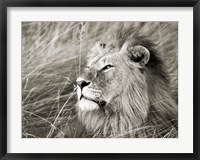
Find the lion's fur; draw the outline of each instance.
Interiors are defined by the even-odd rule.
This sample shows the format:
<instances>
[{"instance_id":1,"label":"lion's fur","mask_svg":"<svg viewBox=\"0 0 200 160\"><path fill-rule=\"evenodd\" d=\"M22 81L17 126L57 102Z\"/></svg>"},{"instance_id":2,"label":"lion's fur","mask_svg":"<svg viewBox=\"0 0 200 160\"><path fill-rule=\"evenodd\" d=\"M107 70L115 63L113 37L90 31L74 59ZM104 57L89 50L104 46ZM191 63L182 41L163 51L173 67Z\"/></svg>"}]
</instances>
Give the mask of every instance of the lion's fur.
<instances>
[{"instance_id":1,"label":"lion's fur","mask_svg":"<svg viewBox=\"0 0 200 160\"><path fill-rule=\"evenodd\" d=\"M124 92L115 99L114 104L109 104L105 110L98 109L100 110L83 111L79 112L79 118L82 123L86 127L88 134L94 137L164 137L170 130L176 129L177 119L177 105L172 95L170 88L170 83L167 71L159 52L155 49L155 45L145 37L140 35L135 28L130 27L126 28L121 25L115 33L111 41L107 44L107 48L109 48L110 52L120 50L125 43L129 42L132 46L141 45L147 48L150 52L150 59L144 71L137 69L127 60L123 60L124 64L120 64L124 72L124 78L119 83L123 86ZM94 48L88 56L88 61L94 60L96 56L103 56L104 52L99 51L99 48ZM102 85L107 82L102 82Z\"/></svg>"}]
</instances>

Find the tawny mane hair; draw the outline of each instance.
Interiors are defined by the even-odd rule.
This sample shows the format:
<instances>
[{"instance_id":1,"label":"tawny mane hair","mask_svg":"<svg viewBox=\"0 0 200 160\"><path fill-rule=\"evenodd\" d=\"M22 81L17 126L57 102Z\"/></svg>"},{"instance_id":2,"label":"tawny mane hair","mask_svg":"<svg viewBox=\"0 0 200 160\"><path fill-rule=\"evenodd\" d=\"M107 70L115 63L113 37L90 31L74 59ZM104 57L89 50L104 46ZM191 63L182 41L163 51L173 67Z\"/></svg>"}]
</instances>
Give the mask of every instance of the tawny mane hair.
<instances>
[{"instance_id":1,"label":"tawny mane hair","mask_svg":"<svg viewBox=\"0 0 200 160\"><path fill-rule=\"evenodd\" d=\"M120 50L126 42L133 46L139 45L143 46L149 50L150 54L150 58L148 63L145 67L145 71L140 70L138 69L139 72L135 72L134 66L128 62L123 62L128 64L129 69L124 68L124 72L127 73L127 78L122 80L124 81L121 84L125 89L122 95L119 95L117 99L114 104L108 105L106 110L101 110L83 111L79 113L79 117L80 121L84 124L87 130L89 135L93 137L164 137L171 132L176 130L176 135L170 136L172 137L177 136L177 105L174 99L170 90L170 83L167 71L160 54L155 48L154 43L146 37L139 34L135 28L131 27L126 28L121 25L113 35L112 40L106 45L112 50ZM95 57L95 53L91 53L90 58Z\"/></svg>"}]
</instances>

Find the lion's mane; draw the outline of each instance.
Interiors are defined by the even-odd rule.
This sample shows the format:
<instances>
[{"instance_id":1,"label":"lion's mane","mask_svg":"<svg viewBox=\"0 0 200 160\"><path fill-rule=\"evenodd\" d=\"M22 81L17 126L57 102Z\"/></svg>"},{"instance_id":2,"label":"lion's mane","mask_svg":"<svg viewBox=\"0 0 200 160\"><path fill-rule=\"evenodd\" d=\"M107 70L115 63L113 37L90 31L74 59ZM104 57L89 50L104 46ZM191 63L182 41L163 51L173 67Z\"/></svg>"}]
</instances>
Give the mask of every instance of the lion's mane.
<instances>
[{"instance_id":1,"label":"lion's mane","mask_svg":"<svg viewBox=\"0 0 200 160\"><path fill-rule=\"evenodd\" d=\"M129 86L126 90L123 91L122 95L119 95L116 103L108 106L106 110L99 110L83 111L79 112L79 119L84 126L85 126L87 130L87 134L93 137L163 137L168 136L169 133L176 130L175 135L170 134L172 138L177 136L177 120L178 116L177 111L177 104L172 95L170 88L170 82L167 70L163 60L161 56L157 50L155 44L145 36L140 35L136 29L132 27L126 28L122 26L117 29L108 45L113 50L118 50L122 47L125 42L129 41L133 46L137 45L141 45L145 47L149 50L150 54L150 59L144 73L145 79L141 78L140 74L133 72L133 70L124 70L129 76L125 79L121 83L124 87ZM88 56L91 59L100 53L92 53ZM130 68L135 67L130 64L128 64Z\"/></svg>"}]
</instances>

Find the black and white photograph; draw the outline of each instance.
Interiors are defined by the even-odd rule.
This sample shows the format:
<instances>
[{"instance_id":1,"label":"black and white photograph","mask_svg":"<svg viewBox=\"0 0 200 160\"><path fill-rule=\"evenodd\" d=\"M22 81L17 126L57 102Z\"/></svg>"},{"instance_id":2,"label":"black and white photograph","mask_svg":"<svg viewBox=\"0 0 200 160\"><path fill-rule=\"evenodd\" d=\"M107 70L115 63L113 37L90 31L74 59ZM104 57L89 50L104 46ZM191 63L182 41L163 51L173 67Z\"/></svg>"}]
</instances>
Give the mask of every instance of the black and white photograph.
<instances>
[{"instance_id":1,"label":"black and white photograph","mask_svg":"<svg viewBox=\"0 0 200 160\"><path fill-rule=\"evenodd\" d=\"M21 102L22 138L179 138L178 133L178 52L178 29L179 23L176 21L130 21L126 22L104 21L73 21L22 21L21 24L21 85L22 93Z\"/></svg>"}]
</instances>

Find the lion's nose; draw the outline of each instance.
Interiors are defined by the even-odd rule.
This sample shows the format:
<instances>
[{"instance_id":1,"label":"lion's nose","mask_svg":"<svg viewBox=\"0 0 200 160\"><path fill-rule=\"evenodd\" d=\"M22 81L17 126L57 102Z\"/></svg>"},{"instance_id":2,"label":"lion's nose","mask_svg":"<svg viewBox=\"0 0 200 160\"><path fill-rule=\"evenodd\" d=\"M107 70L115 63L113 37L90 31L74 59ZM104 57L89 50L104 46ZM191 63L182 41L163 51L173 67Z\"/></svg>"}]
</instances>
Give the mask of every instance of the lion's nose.
<instances>
[{"instance_id":1,"label":"lion's nose","mask_svg":"<svg viewBox=\"0 0 200 160\"><path fill-rule=\"evenodd\" d=\"M90 83L90 81L86 81L86 80L80 77L78 78L77 78L76 82L78 86L82 89L84 87L89 85Z\"/></svg>"}]
</instances>

